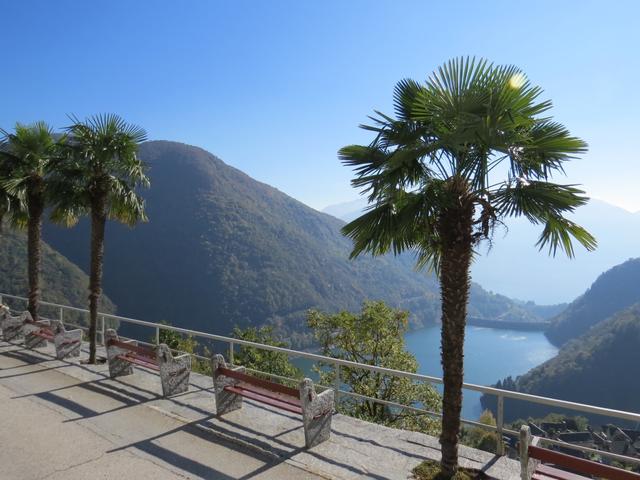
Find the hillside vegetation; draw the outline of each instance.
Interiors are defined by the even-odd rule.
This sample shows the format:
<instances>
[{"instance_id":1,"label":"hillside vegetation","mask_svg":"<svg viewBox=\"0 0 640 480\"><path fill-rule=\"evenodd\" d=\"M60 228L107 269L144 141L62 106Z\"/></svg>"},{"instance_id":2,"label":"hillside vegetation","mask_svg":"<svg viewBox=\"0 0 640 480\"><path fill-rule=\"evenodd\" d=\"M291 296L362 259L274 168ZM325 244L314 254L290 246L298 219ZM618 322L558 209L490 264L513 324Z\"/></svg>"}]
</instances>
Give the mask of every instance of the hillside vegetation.
<instances>
[{"instance_id":1,"label":"hillside vegetation","mask_svg":"<svg viewBox=\"0 0 640 480\"><path fill-rule=\"evenodd\" d=\"M627 261L612 268L599 276L589 289L574 301L561 313L553 319L550 327L546 333L551 342L559 346L583 334L593 326L606 319L615 313L635 303L640 302L640 258L636 258Z\"/></svg>"},{"instance_id":2,"label":"hillside vegetation","mask_svg":"<svg viewBox=\"0 0 640 480\"><path fill-rule=\"evenodd\" d=\"M393 306L411 310L413 327L437 322L439 315L439 292L435 276L414 272L412 256L348 260L351 243L339 233L343 221L314 210L271 187L256 181L202 149L174 142L154 141L141 145L140 156L150 167L151 188L144 192L150 221L131 230L118 224L107 224L104 276L105 289L117 303L121 314L224 334L230 333L234 327L273 325L296 345L303 345L309 338L303 319L308 308L315 308L330 312L343 309L358 310L365 299L383 300ZM49 225L45 226L45 239L86 271L88 264L87 234L89 225L85 221L69 230ZM475 285L469 315L494 317L509 311L518 311L521 307L505 297L488 293Z\"/></svg>"},{"instance_id":3,"label":"hillside vegetation","mask_svg":"<svg viewBox=\"0 0 640 480\"><path fill-rule=\"evenodd\" d=\"M88 291L88 277L81 269L55 250L45 243L43 247L42 292L42 299L49 302L86 308ZM27 245L25 233L13 230L5 225L0 236L0 292L19 296L26 297L28 292L27 269ZM102 312L115 312L115 306L108 297L103 296ZM8 304L15 308L24 308L25 304L11 301L7 299ZM46 315L52 315L52 311L45 308L42 312Z\"/></svg>"},{"instance_id":4,"label":"hillside vegetation","mask_svg":"<svg viewBox=\"0 0 640 480\"><path fill-rule=\"evenodd\" d=\"M498 383L497 387L533 394L628 411L637 411L640 394L640 384L634 380L640 371L640 304L635 304L593 327L586 333L564 345L556 356L517 379L508 378ZM529 416L537 416L559 410L549 407L532 408L531 404L507 400L505 411L508 419L525 418ZM490 397L482 397L483 407L495 409L495 400Z\"/></svg>"}]
</instances>

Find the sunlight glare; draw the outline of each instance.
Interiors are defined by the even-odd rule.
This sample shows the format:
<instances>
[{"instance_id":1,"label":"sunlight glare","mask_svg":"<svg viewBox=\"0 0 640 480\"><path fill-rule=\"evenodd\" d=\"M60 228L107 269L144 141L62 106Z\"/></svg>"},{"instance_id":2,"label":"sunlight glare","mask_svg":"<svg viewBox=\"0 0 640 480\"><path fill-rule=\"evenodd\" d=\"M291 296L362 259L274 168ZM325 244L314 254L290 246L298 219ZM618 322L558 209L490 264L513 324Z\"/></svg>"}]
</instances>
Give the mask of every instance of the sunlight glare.
<instances>
[{"instance_id":1,"label":"sunlight glare","mask_svg":"<svg viewBox=\"0 0 640 480\"><path fill-rule=\"evenodd\" d=\"M520 89L526 82L526 78L524 74L519 72L511 76L509 80L509 86L514 89Z\"/></svg>"}]
</instances>

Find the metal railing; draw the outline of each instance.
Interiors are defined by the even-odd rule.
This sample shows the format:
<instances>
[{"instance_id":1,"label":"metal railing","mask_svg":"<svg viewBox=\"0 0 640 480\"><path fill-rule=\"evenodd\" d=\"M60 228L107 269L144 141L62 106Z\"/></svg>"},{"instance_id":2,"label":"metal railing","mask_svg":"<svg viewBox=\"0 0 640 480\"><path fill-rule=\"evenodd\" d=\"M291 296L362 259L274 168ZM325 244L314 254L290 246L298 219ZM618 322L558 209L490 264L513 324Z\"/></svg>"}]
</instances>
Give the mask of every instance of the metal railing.
<instances>
[{"instance_id":1,"label":"metal railing","mask_svg":"<svg viewBox=\"0 0 640 480\"><path fill-rule=\"evenodd\" d=\"M341 395L386 405L440 418L441 413L410 405L406 405L355 393L341 388L340 367L350 367L431 384L443 384L442 378L433 376L402 371L329 357L317 354L280 347L178 327L105 313L99 313L98 343L103 343L106 329L106 320L148 327L154 330L156 343L159 343L161 330L166 330L197 338L201 338L228 344L228 360L234 364L234 349L238 345L286 354L287 356L308 359L320 364L331 365L335 370L336 380L332 386L319 386L334 389L336 402ZM495 432L501 437L505 435L519 437L519 432L506 428L504 424L504 400L507 398L574 411L619 419L640 424L640 414L579 403L467 383L463 383L463 389L495 396L497 400L496 425L489 425L467 419L461 419L461 423ZM640 465L640 458L631 457L541 437L540 441L588 453L594 453L618 461L622 460ZM90 310L43 301L39 301L40 305L58 309L59 320L67 325L86 329L86 326L65 322L64 311L88 314ZM27 298L10 294L0 293L0 305L4 297L25 302ZM264 372L255 372L284 380L296 380ZM504 442L498 442L498 454L504 454ZM205 357L193 353L193 356L201 360L209 360ZM153 345L149 342L138 342Z\"/></svg>"}]
</instances>

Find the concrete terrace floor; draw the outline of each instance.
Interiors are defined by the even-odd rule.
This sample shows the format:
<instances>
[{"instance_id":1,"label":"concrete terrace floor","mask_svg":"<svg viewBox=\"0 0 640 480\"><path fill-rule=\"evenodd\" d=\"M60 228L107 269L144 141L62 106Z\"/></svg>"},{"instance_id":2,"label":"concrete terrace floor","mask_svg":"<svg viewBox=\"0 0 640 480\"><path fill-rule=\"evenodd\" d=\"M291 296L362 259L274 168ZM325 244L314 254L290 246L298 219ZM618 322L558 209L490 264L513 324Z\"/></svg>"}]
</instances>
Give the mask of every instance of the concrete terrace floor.
<instances>
[{"instance_id":1,"label":"concrete terrace floor","mask_svg":"<svg viewBox=\"0 0 640 480\"><path fill-rule=\"evenodd\" d=\"M168 399L162 398L159 379L155 373L137 367L131 376L109 379L107 365L90 366L53 359L53 346L29 351L19 344L0 343L0 479L48 480L69 479L228 479L369 479L386 480L411 478L411 469L425 458L440 459L437 439L420 433L391 429L341 415L334 415L331 440L309 450L305 450L301 420L297 416L246 400L243 409L217 419L211 378L193 373L189 392ZM498 479L519 479L519 462L465 447L461 447L461 464L482 469L491 477Z\"/></svg>"}]
</instances>

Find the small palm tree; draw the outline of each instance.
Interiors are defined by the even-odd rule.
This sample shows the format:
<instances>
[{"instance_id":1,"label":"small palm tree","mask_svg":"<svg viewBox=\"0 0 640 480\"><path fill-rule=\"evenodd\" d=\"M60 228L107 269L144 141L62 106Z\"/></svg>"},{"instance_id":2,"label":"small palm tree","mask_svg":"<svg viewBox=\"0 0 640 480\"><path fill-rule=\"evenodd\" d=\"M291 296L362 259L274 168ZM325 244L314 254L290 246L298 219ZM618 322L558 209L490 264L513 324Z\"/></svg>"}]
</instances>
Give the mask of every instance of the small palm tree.
<instances>
[{"instance_id":1,"label":"small palm tree","mask_svg":"<svg viewBox=\"0 0 640 480\"><path fill-rule=\"evenodd\" d=\"M370 206L367 212L344 227L342 232L354 241L352 257L368 252L376 255L413 249L417 254L417 264L435 269L440 281L442 308L441 346L444 388L441 441L442 453L441 471L449 478L457 471L463 375L463 350L470 281L470 266L480 241L490 238L496 224L506 217L524 216L532 222L544 226L537 244L540 248L548 247L553 255L560 248L570 257L574 254L572 238L591 251L597 243L588 232L563 216L589 200L574 185L560 185L549 181L552 174L563 171L563 163L586 151L586 144L544 114L551 108L551 102L537 100L543 90L530 84L520 70L512 66L495 66L484 60L455 59L440 67L423 85L407 79L397 84L394 95L395 118L376 111L372 126L361 126L375 134L372 144L346 146L338 154L345 164L354 167L357 176L351 183L368 195Z\"/></svg>"},{"instance_id":2,"label":"small palm tree","mask_svg":"<svg viewBox=\"0 0 640 480\"><path fill-rule=\"evenodd\" d=\"M10 212L15 220L20 220L20 208L23 203L26 208L28 236L28 280L29 284L28 309L34 319L38 319L40 292L41 244L42 217L48 198L48 174L53 164L59 159L65 137L55 137L52 129L45 122L38 122L31 125L16 124L14 132L0 131L2 138L0 150L1 168L4 179L2 185L4 193L0 199L3 205L3 213Z\"/></svg>"},{"instance_id":3,"label":"small palm tree","mask_svg":"<svg viewBox=\"0 0 640 480\"><path fill-rule=\"evenodd\" d=\"M91 219L91 240L89 300L90 319L89 330L90 351L89 362L96 363L96 338L98 307L102 291L102 281L105 227L108 218L133 226L139 221L146 221L143 198L135 191L140 186L148 187L149 181L145 173L146 167L137 156L138 145L146 139L146 132L141 128L127 123L117 115L108 114L93 116L84 121L72 118L74 124L67 128L69 139L68 157L58 169L52 182L55 188L55 204L52 216L55 221L73 225L81 215L89 214Z\"/></svg>"}]
</instances>

